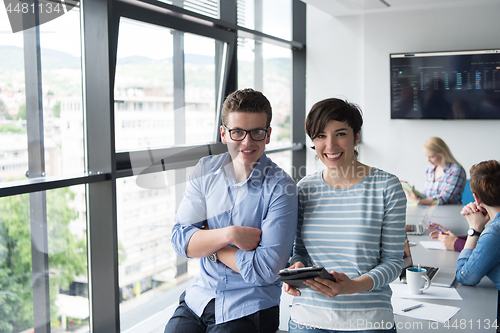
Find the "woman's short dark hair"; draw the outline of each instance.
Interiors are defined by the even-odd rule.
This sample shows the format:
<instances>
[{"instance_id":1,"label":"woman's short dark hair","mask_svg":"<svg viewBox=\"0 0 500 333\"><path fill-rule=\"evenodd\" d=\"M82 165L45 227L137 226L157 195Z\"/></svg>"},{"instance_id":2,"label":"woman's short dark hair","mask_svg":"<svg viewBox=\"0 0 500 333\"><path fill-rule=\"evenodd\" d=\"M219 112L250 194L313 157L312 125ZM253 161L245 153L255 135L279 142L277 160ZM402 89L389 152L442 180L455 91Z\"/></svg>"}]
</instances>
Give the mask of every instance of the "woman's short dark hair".
<instances>
[{"instance_id":1,"label":"woman's short dark hair","mask_svg":"<svg viewBox=\"0 0 500 333\"><path fill-rule=\"evenodd\" d=\"M272 109L269 101L261 92L248 88L235 91L226 97L222 107L222 124L227 126L227 118L230 112L266 113L267 117L266 127L269 127L272 119Z\"/></svg>"},{"instance_id":2,"label":"woman's short dark hair","mask_svg":"<svg viewBox=\"0 0 500 333\"><path fill-rule=\"evenodd\" d=\"M318 102L313 105L305 121L305 131L312 141L323 131L329 121L334 120L342 122L346 122L348 126L352 128L355 136L359 132L363 124L362 113L358 105L336 98L330 98Z\"/></svg>"},{"instance_id":3,"label":"woman's short dark hair","mask_svg":"<svg viewBox=\"0 0 500 333\"><path fill-rule=\"evenodd\" d=\"M496 207L500 207L500 162L496 160L489 160L478 163L472 166L470 170L470 187L472 192L485 204L489 206Z\"/></svg>"}]
</instances>

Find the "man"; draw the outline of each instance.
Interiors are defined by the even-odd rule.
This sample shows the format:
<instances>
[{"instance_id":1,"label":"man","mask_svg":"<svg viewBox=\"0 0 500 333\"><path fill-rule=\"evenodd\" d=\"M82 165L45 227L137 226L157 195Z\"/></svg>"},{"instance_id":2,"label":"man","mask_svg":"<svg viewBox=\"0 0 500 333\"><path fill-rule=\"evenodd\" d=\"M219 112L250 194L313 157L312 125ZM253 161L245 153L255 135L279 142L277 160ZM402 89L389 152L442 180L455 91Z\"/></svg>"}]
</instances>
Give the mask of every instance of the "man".
<instances>
[{"instance_id":1,"label":"man","mask_svg":"<svg viewBox=\"0 0 500 333\"><path fill-rule=\"evenodd\" d=\"M464 247L459 256L456 273L457 280L464 285L475 285L479 283L484 276L488 276L500 291L500 162L496 160L489 160L478 163L472 166L470 170L470 185L474 200L463 208L461 213L466 219L469 225L468 235ZM491 220L491 224L486 229L486 224Z\"/></svg>"},{"instance_id":2,"label":"man","mask_svg":"<svg viewBox=\"0 0 500 333\"><path fill-rule=\"evenodd\" d=\"M196 280L180 297L179 305L165 329L165 333L180 332L184 333L205 332L266 332L275 332L279 325L279 306L282 284L276 281L278 271L285 267L291 251L297 222L297 198L295 181L264 154L265 145L270 142L272 110L269 101L262 93L249 89L243 89L230 94L223 103L221 132L222 142L228 146L228 153L202 158L192 174L176 216L172 234L172 244L177 254L190 258L201 258L201 268Z\"/></svg>"}]
</instances>

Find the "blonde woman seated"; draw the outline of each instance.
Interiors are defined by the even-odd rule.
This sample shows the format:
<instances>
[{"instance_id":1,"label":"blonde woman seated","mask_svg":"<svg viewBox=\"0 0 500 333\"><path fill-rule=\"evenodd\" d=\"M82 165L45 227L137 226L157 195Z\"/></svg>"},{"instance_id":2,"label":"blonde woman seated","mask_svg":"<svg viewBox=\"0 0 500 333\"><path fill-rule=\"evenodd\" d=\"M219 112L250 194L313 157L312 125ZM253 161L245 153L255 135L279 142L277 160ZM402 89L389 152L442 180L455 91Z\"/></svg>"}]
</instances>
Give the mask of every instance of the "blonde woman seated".
<instances>
[{"instance_id":1,"label":"blonde woman seated","mask_svg":"<svg viewBox=\"0 0 500 333\"><path fill-rule=\"evenodd\" d=\"M449 148L443 140L437 137L431 137L424 143L423 152L430 164L426 171L425 189L421 194L413 188L404 187L405 194L410 202L414 202L421 205L430 205L434 203L441 204L461 204L462 194L465 188L466 182L466 174L464 169L456 160L453 156Z\"/></svg>"}]
</instances>

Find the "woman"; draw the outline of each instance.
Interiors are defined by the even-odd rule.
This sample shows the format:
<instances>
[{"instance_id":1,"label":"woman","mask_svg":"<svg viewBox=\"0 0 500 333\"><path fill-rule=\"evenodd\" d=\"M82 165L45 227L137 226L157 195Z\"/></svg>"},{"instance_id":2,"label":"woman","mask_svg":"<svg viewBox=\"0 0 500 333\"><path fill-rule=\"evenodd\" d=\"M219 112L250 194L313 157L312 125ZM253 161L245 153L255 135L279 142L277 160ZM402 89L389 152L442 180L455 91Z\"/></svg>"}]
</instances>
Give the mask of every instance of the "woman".
<instances>
[{"instance_id":1,"label":"woman","mask_svg":"<svg viewBox=\"0 0 500 333\"><path fill-rule=\"evenodd\" d=\"M465 216L470 227L464 248L459 256L456 274L457 280L461 283L467 285L476 285L484 276L488 276L500 291L500 163L495 160L491 160L482 162L473 166L470 170L470 185L475 201L465 206L461 213ZM491 225L485 229L485 225L492 218Z\"/></svg>"},{"instance_id":2,"label":"woman","mask_svg":"<svg viewBox=\"0 0 500 333\"><path fill-rule=\"evenodd\" d=\"M464 190L466 182L466 173L462 166L456 161L446 143L441 139L437 137L431 137L424 143L423 152L430 164L426 172L426 176L424 192L420 195L416 190L410 191L404 189L409 200L421 205L442 204L461 204L462 194Z\"/></svg>"},{"instance_id":3,"label":"woman","mask_svg":"<svg viewBox=\"0 0 500 333\"><path fill-rule=\"evenodd\" d=\"M290 313L289 331L293 333L301 332L364 331L375 329L379 332L396 332L391 302L391 290L388 284L398 277L401 272L404 247L406 199L398 178L386 172L359 162L355 148L359 141L360 131L363 121L359 107L342 100L333 98L318 102L313 106L306 119L305 130L313 142L317 157L327 166L324 171L307 176L299 182L299 211L297 231L291 262L291 269L314 265L323 266L335 277L336 282L321 278L305 281L309 288L299 290L285 284L284 291L295 296Z\"/></svg>"}]
</instances>

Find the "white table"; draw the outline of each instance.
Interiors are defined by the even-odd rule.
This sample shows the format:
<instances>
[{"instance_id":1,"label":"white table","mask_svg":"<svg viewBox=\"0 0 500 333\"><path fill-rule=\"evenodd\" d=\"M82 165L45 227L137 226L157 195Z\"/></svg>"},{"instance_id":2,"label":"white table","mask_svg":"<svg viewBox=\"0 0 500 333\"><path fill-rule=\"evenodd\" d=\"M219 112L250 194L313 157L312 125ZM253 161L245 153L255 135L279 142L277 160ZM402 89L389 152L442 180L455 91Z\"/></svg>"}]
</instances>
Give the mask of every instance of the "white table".
<instances>
[{"instance_id":1,"label":"white table","mask_svg":"<svg viewBox=\"0 0 500 333\"><path fill-rule=\"evenodd\" d=\"M458 307L462 310L452 317L448 325L396 315L395 320L398 333L405 332L431 333L440 332L497 332L492 325L497 319L498 288L486 277L476 286L464 286L455 281L454 286L463 300L422 300L429 303ZM429 266L446 267L456 267L459 253L454 251L434 250L426 250L419 242L430 240L429 230L423 236L409 235L409 241L418 244L410 248L414 262ZM444 205L436 207L432 215L432 221L440 224L457 235L465 235L468 228L467 222L460 214L463 205ZM286 331L292 297L283 292L280 309L280 330ZM429 206L409 206L407 212L407 219L422 219L425 215Z\"/></svg>"},{"instance_id":2,"label":"white table","mask_svg":"<svg viewBox=\"0 0 500 333\"><path fill-rule=\"evenodd\" d=\"M449 324L435 323L397 315L395 316L398 332L453 332L457 331L464 332L496 332L496 328L490 326L497 321L498 288L486 277L476 286L466 286L455 281L454 286L463 300L422 300L430 303L453 306L461 309L456 315L451 318ZM436 250L426 250L419 242L432 240L427 234L431 233L427 230L424 235L408 235L409 241L418 244L411 247L413 261L422 265L440 267L451 267L456 268L459 253L454 251ZM465 235L469 227L467 222L460 212L464 205L438 205L432 213L431 221L440 224L457 235ZM425 216L429 206L407 206L407 220Z\"/></svg>"}]
</instances>

